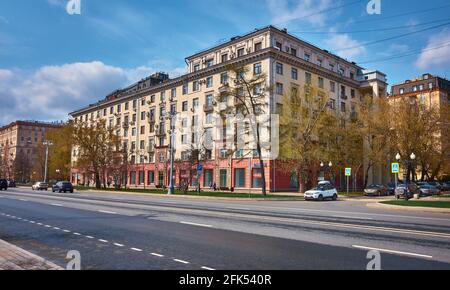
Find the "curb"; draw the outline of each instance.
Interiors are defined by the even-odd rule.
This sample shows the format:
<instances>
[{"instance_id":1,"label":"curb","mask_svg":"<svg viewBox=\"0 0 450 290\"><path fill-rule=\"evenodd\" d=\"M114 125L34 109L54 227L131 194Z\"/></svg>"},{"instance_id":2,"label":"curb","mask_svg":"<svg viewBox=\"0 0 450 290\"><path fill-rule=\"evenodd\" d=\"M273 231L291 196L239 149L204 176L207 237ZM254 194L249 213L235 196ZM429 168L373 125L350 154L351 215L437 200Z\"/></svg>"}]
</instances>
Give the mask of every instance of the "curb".
<instances>
[{"instance_id":1,"label":"curb","mask_svg":"<svg viewBox=\"0 0 450 290\"><path fill-rule=\"evenodd\" d=\"M289 198L242 198L220 197L205 196L185 195L167 195L161 194L132 192L110 191L82 190L84 191L78 191L78 193L89 192L93 193L108 194L132 195L137 196L148 196L162 198L183 199L202 199L213 200L234 201L304 201L303 197L293 198L295 197Z\"/></svg>"},{"instance_id":2,"label":"curb","mask_svg":"<svg viewBox=\"0 0 450 290\"><path fill-rule=\"evenodd\" d=\"M368 202L367 207L374 208L389 209L394 210L413 211L418 212L422 212L439 213L450 214L450 209L443 208L439 208L419 207L414 207L404 206L392 205L382 204L378 202L376 203L369 203Z\"/></svg>"}]
</instances>

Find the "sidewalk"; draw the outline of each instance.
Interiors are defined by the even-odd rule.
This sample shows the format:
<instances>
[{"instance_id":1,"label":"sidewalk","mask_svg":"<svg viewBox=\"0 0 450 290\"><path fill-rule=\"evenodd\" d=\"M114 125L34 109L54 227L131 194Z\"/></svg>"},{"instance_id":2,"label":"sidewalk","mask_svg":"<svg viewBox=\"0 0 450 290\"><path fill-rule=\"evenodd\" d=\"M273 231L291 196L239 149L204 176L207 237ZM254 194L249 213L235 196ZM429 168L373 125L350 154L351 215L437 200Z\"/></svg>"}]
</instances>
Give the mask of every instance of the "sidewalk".
<instances>
[{"instance_id":1,"label":"sidewalk","mask_svg":"<svg viewBox=\"0 0 450 290\"><path fill-rule=\"evenodd\" d=\"M63 270L63 268L44 259L20 248L10 244L0 239L0 270Z\"/></svg>"}]
</instances>

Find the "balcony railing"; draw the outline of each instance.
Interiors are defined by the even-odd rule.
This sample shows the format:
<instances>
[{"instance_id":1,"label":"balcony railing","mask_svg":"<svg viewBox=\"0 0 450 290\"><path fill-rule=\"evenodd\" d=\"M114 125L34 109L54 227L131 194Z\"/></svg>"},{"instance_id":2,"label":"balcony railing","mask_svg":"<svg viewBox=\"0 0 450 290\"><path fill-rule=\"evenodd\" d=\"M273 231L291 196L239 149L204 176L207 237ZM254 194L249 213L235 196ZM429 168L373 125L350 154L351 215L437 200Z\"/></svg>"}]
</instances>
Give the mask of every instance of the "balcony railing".
<instances>
[{"instance_id":1,"label":"balcony railing","mask_svg":"<svg viewBox=\"0 0 450 290\"><path fill-rule=\"evenodd\" d=\"M204 112L210 112L214 111L214 106L211 102L211 104L206 104L203 106Z\"/></svg>"}]
</instances>

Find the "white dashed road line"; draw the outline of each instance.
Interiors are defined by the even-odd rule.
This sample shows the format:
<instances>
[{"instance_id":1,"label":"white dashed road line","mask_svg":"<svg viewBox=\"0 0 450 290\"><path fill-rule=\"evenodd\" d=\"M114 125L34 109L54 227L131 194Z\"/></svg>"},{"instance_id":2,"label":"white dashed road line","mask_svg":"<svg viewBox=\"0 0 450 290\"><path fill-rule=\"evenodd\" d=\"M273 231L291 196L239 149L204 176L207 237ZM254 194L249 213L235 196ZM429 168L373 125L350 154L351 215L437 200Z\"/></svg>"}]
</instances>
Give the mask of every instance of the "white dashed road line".
<instances>
[{"instance_id":1,"label":"white dashed road line","mask_svg":"<svg viewBox=\"0 0 450 290\"><path fill-rule=\"evenodd\" d=\"M98 212L102 213L111 214L118 214L115 212L102 210L98 210Z\"/></svg>"},{"instance_id":2,"label":"white dashed road line","mask_svg":"<svg viewBox=\"0 0 450 290\"><path fill-rule=\"evenodd\" d=\"M123 244L115 243L114 244L115 246L120 247L124 247L124 245Z\"/></svg>"},{"instance_id":3,"label":"white dashed road line","mask_svg":"<svg viewBox=\"0 0 450 290\"><path fill-rule=\"evenodd\" d=\"M165 256L157 253L151 253L151 255L162 258L163 257Z\"/></svg>"},{"instance_id":4,"label":"white dashed road line","mask_svg":"<svg viewBox=\"0 0 450 290\"><path fill-rule=\"evenodd\" d=\"M51 205L53 206L62 207L64 206L61 204L52 203Z\"/></svg>"},{"instance_id":5,"label":"white dashed road line","mask_svg":"<svg viewBox=\"0 0 450 290\"><path fill-rule=\"evenodd\" d=\"M94 239L94 237L90 236L84 236L89 239Z\"/></svg>"},{"instance_id":6,"label":"white dashed road line","mask_svg":"<svg viewBox=\"0 0 450 290\"><path fill-rule=\"evenodd\" d=\"M76 232L72 233L77 236L81 236L81 234Z\"/></svg>"},{"instance_id":7,"label":"white dashed road line","mask_svg":"<svg viewBox=\"0 0 450 290\"><path fill-rule=\"evenodd\" d=\"M363 246L353 245L352 247L359 249L366 250L376 250L376 251L388 253L401 255L410 256L428 259L432 259L433 258L432 256L414 253L397 251L393 250L384 249L368 247Z\"/></svg>"},{"instance_id":8,"label":"white dashed road line","mask_svg":"<svg viewBox=\"0 0 450 290\"><path fill-rule=\"evenodd\" d=\"M144 250L137 248L131 248L131 250L139 252L142 252Z\"/></svg>"},{"instance_id":9,"label":"white dashed road line","mask_svg":"<svg viewBox=\"0 0 450 290\"><path fill-rule=\"evenodd\" d=\"M215 269L208 267L202 266L201 269L211 271L215 271Z\"/></svg>"},{"instance_id":10,"label":"white dashed road line","mask_svg":"<svg viewBox=\"0 0 450 290\"><path fill-rule=\"evenodd\" d=\"M103 243L108 243L108 241L103 239L101 239L97 240Z\"/></svg>"},{"instance_id":11,"label":"white dashed road line","mask_svg":"<svg viewBox=\"0 0 450 290\"><path fill-rule=\"evenodd\" d=\"M189 264L190 262L178 259L173 259L173 261L184 264Z\"/></svg>"},{"instance_id":12,"label":"white dashed road line","mask_svg":"<svg viewBox=\"0 0 450 290\"><path fill-rule=\"evenodd\" d=\"M212 225L202 224L190 222L182 221L179 222L182 224L195 226L204 227L210 228L214 227Z\"/></svg>"}]
</instances>

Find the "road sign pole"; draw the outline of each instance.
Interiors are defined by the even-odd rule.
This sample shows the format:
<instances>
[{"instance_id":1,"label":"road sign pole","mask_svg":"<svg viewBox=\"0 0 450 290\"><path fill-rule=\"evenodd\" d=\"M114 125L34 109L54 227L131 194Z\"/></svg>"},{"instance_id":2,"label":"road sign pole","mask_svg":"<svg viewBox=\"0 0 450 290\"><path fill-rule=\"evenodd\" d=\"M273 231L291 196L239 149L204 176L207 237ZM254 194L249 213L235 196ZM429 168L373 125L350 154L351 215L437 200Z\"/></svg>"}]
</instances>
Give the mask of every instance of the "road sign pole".
<instances>
[{"instance_id":1,"label":"road sign pole","mask_svg":"<svg viewBox=\"0 0 450 290\"><path fill-rule=\"evenodd\" d=\"M349 176L347 176L347 195L349 195Z\"/></svg>"}]
</instances>

